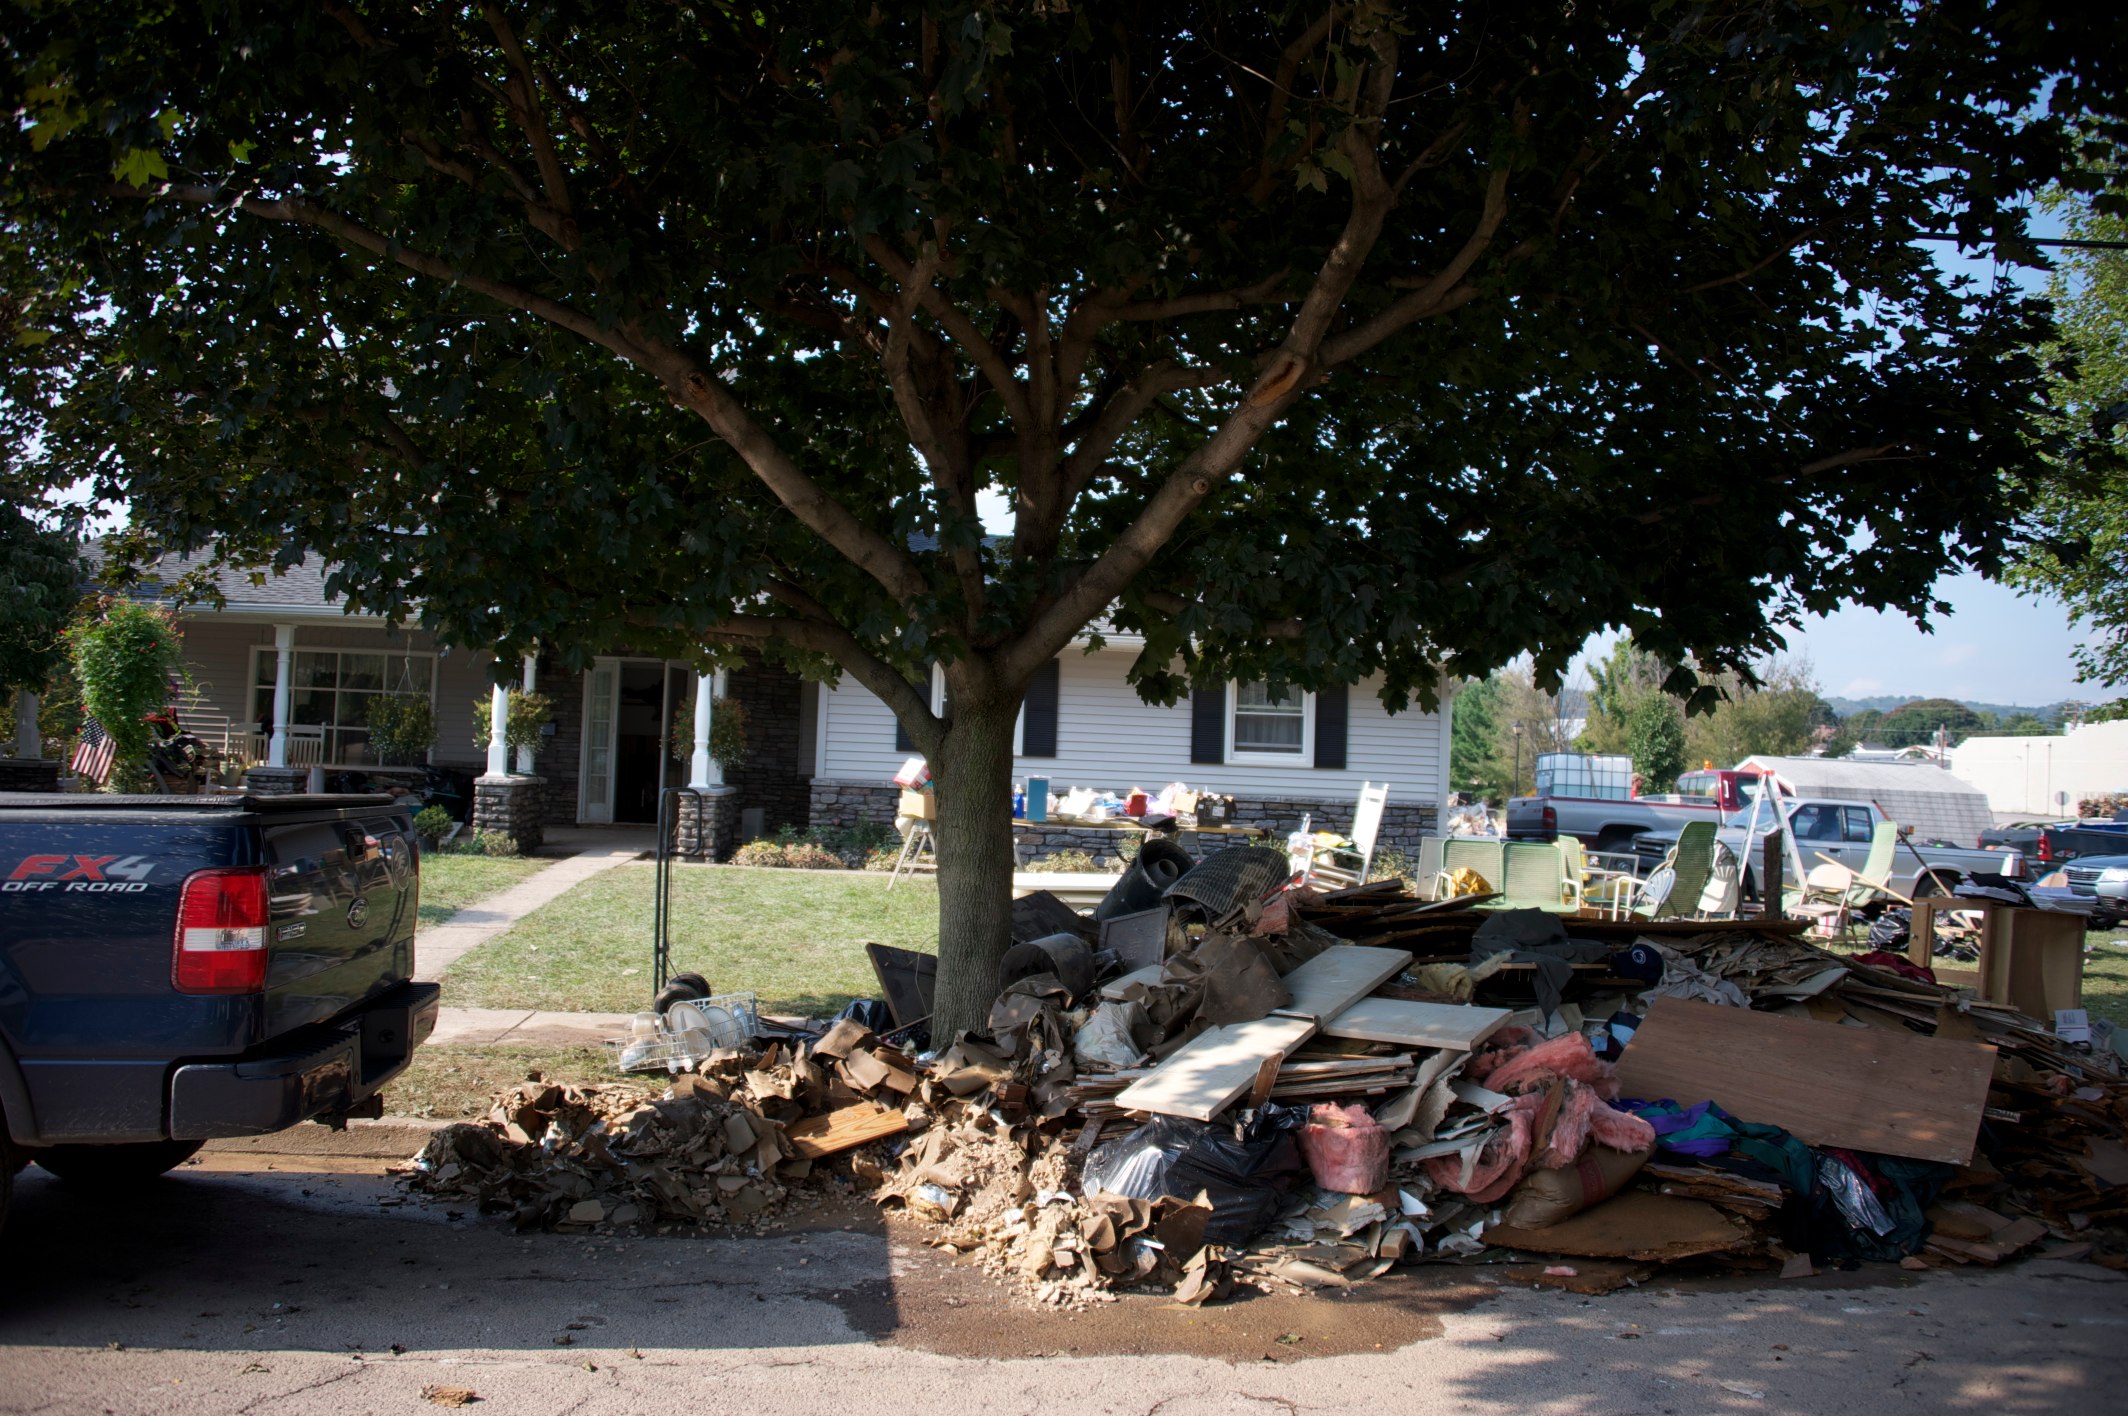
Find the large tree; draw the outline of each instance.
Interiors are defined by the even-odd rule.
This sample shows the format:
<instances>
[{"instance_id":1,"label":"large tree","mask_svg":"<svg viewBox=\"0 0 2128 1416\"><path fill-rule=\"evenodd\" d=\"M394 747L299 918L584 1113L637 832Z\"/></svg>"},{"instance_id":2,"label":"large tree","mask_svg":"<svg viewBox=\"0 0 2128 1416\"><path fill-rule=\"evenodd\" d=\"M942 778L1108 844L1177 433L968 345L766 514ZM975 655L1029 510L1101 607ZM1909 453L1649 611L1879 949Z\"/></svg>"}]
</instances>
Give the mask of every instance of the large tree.
<instances>
[{"instance_id":1,"label":"large tree","mask_svg":"<svg viewBox=\"0 0 2128 1416\"><path fill-rule=\"evenodd\" d=\"M1028 678L1093 624L1145 635L1133 678L1155 700L1231 677L1313 688L1378 675L1393 707L1527 651L1551 682L1591 630L1617 625L1666 662L1743 670L1799 614L1854 599L1922 612L1945 564L1995 567L2045 381L2021 351L2046 334L2044 305L1947 279L1917 240L1932 231L2024 252L2018 194L2075 167L2068 113L2120 110L2105 7L1979 3L1547 3L1244 5L1069 0L779 3L13 0L1 21L0 225L31 259L49 346L74 353L40 439L55 478L98 475L155 538L247 556L323 551L356 604L421 616L462 643L763 653L817 672L844 670L892 705L939 781L941 1026L979 1018L1008 929L1011 726ZM1009 499L1009 535L985 536L976 497L993 486ZM950 713L915 685L942 664Z\"/></svg>"}]
</instances>

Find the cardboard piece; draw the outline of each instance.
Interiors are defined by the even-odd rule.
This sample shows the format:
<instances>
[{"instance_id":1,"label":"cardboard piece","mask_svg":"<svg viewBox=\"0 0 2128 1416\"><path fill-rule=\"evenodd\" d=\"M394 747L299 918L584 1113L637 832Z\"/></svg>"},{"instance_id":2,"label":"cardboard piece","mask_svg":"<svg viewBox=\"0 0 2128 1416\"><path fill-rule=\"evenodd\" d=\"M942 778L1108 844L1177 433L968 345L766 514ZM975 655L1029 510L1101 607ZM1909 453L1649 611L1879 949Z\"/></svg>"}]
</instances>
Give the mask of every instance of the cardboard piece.
<instances>
[{"instance_id":1,"label":"cardboard piece","mask_svg":"<svg viewBox=\"0 0 2128 1416\"><path fill-rule=\"evenodd\" d=\"M1506 1022L1511 1010L1377 998L1363 998L1321 1025L1325 1036L1469 1051Z\"/></svg>"},{"instance_id":2,"label":"cardboard piece","mask_svg":"<svg viewBox=\"0 0 2128 1416\"><path fill-rule=\"evenodd\" d=\"M937 960L933 955L867 942L864 947L896 1027L903 1028L928 1018L932 1011L936 984Z\"/></svg>"},{"instance_id":3,"label":"cardboard piece","mask_svg":"<svg viewBox=\"0 0 2128 1416\"><path fill-rule=\"evenodd\" d=\"M1198 1036L1116 1096L1114 1104L1122 1110L1181 1116L1207 1122L1251 1087L1265 1058L1287 1056L1317 1030L1312 1020L1276 1016L1212 1029Z\"/></svg>"},{"instance_id":4,"label":"cardboard piece","mask_svg":"<svg viewBox=\"0 0 2128 1416\"><path fill-rule=\"evenodd\" d=\"M1617 1066L1621 1095L1691 1104L1711 1099L1742 1120L1782 1126L1810 1146L1829 1145L1960 1165L1971 1159L1995 1066L1995 1049L1988 1045L1831 1024L1670 997L1657 997Z\"/></svg>"},{"instance_id":5,"label":"cardboard piece","mask_svg":"<svg viewBox=\"0 0 2128 1416\"><path fill-rule=\"evenodd\" d=\"M1320 1021L1338 1016L1409 965L1413 956L1406 950L1343 945L1328 948L1283 977L1292 1001L1274 1011L1279 1015Z\"/></svg>"}]
</instances>

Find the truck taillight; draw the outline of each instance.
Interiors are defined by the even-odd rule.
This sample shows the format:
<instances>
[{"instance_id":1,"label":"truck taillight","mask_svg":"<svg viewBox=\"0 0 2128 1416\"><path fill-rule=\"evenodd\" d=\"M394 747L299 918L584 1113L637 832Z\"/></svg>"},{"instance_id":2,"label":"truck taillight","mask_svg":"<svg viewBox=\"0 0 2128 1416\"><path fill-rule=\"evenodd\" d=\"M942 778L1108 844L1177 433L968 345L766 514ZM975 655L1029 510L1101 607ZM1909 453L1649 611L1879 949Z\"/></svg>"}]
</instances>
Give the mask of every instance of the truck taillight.
<instances>
[{"instance_id":1,"label":"truck taillight","mask_svg":"<svg viewBox=\"0 0 2128 1416\"><path fill-rule=\"evenodd\" d=\"M1547 835L1556 836L1557 830L1557 812L1555 807L1548 805L1542 809L1542 828Z\"/></svg>"},{"instance_id":2,"label":"truck taillight","mask_svg":"<svg viewBox=\"0 0 2128 1416\"><path fill-rule=\"evenodd\" d=\"M264 987L268 958L269 897L263 868L237 868L198 871L185 880L179 901L172 974L173 984L180 993L227 994L254 992Z\"/></svg>"},{"instance_id":3,"label":"truck taillight","mask_svg":"<svg viewBox=\"0 0 2128 1416\"><path fill-rule=\"evenodd\" d=\"M2053 863L2053 855L2050 838L2046 832L2039 832L2037 839L2037 852L2039 861L2043 864Z\"/></svg>"}]
</instances>

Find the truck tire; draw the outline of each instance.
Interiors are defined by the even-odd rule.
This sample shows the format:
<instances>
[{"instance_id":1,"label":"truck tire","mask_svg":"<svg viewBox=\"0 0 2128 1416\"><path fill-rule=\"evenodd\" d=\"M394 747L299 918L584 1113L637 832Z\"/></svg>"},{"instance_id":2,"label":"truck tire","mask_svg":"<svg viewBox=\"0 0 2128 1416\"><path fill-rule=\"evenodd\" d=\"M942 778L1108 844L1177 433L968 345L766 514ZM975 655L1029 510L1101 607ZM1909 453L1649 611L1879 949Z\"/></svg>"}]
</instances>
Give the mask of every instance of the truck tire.
<instances>
[{"instance_id":1,"label":"truck tire","mask_svg":"<svg viewBox=\"0 0 2128 1416\"><path fill-rule=\"evenodd\" d=\"M202 1148L202 1140L167 1140L161 1141L106 1145L68 1144L39 1149L33 1156L38 1166L70 1183L102 1189L122 1189L146 1184L189 1159Z\"/></svg>"},{"instance_id":2,"label":"truck tire","mask_svg":"<svg viewBox=\"0 0 2128 1416\"><path fill-rule=\"evenodd\" d=\"M1601 854L1629 855L1633 853L1633 840L1639 831L1623 828L1610 828L1599 832L1591 850Z\"/></svg>"},{"instance_id":3,"label":"truck tire","mask_svg":"<svg viewBox=\"0 0 2128 1416\"><path fill-rule=\"evenodd\" d=\"M1911 897L1917 900L1924 897L1951 894L1960 880L1956 873L1948 870L1925 869L1916 876L1911 892Z\"/></svg>"}]
</instances>

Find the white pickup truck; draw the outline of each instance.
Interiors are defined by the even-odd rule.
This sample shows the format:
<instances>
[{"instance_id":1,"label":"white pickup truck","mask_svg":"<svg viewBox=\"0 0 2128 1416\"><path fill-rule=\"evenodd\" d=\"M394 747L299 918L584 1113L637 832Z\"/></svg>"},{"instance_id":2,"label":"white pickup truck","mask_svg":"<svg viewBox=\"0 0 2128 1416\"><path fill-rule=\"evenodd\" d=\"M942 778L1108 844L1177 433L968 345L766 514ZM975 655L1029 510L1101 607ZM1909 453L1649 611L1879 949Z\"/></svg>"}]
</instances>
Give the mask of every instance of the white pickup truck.
<instances>
[{"instance_id":1,"label":"white pickup truck","mask_svg":"<svg viewBox=\"0 0 2128 1416\"><path fill-rule=\"evenodd\" d=\"M1868 855L1877 823L1885 818L1873 804L1840 800L1783 798L1805 872L1830 859L1859 873ZM1957 884L1975 873L1999 874L2011 878L2025 878L2024 862L2019 852L1902 844L1895 850L1888 885L1908 897L1949 893ZM1752 829L1748 811L1730 816L1728 824L1718 830L1717 839L1745 863L1744 893L1756 896L1756 873L1766 839L1776 827L1765 811ZM1654 867L1677 841L1677 829L1645 832L1634 838L1633 850L1645 871ZM1784 872L1794 869L1784 858Z\"/></svg>"}]
</instances>

